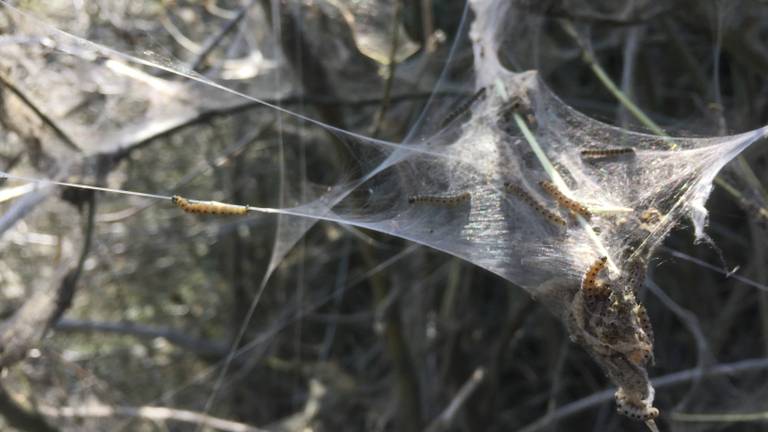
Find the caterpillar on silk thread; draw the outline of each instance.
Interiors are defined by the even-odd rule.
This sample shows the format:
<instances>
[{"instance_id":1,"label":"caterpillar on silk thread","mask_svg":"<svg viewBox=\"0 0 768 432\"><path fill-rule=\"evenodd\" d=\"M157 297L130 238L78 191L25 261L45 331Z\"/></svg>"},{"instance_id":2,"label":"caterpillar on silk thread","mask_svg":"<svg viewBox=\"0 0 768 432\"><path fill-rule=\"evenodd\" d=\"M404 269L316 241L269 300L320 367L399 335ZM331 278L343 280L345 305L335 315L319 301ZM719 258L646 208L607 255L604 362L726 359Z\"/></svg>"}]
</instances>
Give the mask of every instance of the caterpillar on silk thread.
<instances>
[{"instance_id":1,"label":"caterpillar on silk thread","mask_svg":"<svg viewBox=\"0 0 768 432\"><path fill-rule=\"evenodd\" d=\"M191 202L187 199L177 195L174 195L171 199L174 205L180 208L187 213L200 214L227 215L242 215L246 214L248 209L247 206L230 204L213 201L209 201Z\"/></svg>"}]
</instances>

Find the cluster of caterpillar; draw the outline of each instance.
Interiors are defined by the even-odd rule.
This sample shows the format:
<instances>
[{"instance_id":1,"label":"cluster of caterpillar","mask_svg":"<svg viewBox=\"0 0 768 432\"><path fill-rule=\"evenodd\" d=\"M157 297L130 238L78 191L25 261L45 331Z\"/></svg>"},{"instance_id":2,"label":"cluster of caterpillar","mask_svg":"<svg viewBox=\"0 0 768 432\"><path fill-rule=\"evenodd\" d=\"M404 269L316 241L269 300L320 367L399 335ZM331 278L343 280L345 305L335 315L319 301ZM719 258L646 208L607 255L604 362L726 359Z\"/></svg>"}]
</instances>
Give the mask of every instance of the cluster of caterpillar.
<instances>
[{"instance_id":1,"label":"cluster of caterpillar","mask_svg":"<svg viewBox=\"0 0 768 432\"><path fill-rule=\"evenodd\" d=\"M572 212L581 216L588 221L591 218L592 214L586 206L566 196L551 182L542 179L538 184L559 203L568 209Z\"/></svg>"},{"instance_id":2,"label":"cluster of caterpillar","mask_svg":"<svg viewBox=\"0 0 768 432\"><path fill-rule=\"evenodd\" d=\"M567 224L566 220L559 215L549 210L537 201L523 188L513 183L505 183L505 190L510 193L512 193L538 213L546 218L550 222L560 226L566 226Z\"/></svg>"},{"instance_id":3,"label":"cluster of caterpillar","mask_svg":"<svg viewBox=\"0 0 768 432\"><path fill-rule=\"evenodd\" d=\"M171 199L172 203L187 213L200 214L227 215L243 215L247 213L248 207L246 206L229 204L213 201L191 202L185 198L175 195Z\"/></svg>"},{"instance_id":4,"label":"cluster of caterpillar","mask_svg":"<svg viewBox=\"0 0 768 432\"><path fill-rule=\"evenodd\" d=\"M468 202L471 198L471 193L467 192L463 192L455 195L447 195L443 196L431 195L415 195L408 198L409 204L419 203L448 206L453 206Z\"/></svg>"},{"instance_id":5,"label":"cluster of caterpillar","mask_svg":"<svg viewBox=\"0 0 768 432\"><path fill-rule=\"evenodd\" d=\"M635 311L639 323L641 327L645 333L651 345L654 343L655 339L650 319L644 306L640 304L637 307Z\"/></svg>"},{"instance_id":6,"label":"cluster of caterpillar","mask_svg":"<svg viewBox=\"0 0 768 432\"><path fill-rule=\"evenodd\" d=\"M468 111L471 106L477 101L484 98L486 89L485 87L482 87L472 96L466 101L449 113L441 123L441 128L443 128L461 116Z\"/></svg>"},{"instance_id":7,"label":"cluster of caterpillar","mask_svg":"<svg viewBox=\"0 0 768 432\"><path fill-rule=\"evenodd\" d=\"M625 278L626 284L634 294L637 294L645 281L645 265L642 259L633 259L628 265L626 271L626 276Z\"/></svg>"},{"instance_id":8,"label":"cluster of caterpillar","mask_svg":"<svg viewBox=\"0 0 768 432\"><path fill-rule=\"evenodd\" d=\"M635 154L635 149L628 147L621 148L597 149L586 149L581 151L581 156L585 158L607 158L620 156L625 155Z\"/></svg>"}]
</instances>

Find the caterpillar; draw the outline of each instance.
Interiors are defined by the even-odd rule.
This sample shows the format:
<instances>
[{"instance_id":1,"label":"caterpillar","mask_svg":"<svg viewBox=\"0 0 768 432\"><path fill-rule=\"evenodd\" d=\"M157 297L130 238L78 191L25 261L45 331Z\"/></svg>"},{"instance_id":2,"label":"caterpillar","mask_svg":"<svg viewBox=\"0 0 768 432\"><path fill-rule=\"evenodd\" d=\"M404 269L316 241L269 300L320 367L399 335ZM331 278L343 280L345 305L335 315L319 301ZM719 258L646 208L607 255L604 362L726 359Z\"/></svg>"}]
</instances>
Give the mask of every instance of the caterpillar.
<instances>
[{"instance_id":1,"label":"caterpillar","mask_svg":"<svg viewBox=\"0 0 768 432\"><path fill-rule=\"evenodd\" d=\"M416 195L408 197L408 201L410 204L421 203L439 205L452 206L467 202L471 199L471 193L467 192L463 192L455 195L438 196L434 195Z\"/></svg>"},{"instance_id":2,"label":"caterpillar","mask_svg":"<svg viewBox=\"0 0 768 432\"><path fill-rule=\"evenodd\" d=\"M642 367L653 361L653 353L650 345L644 345L642 346L630 351L626 356L629 361L638 366Z\"/></svg>"},{"instance_id":3,"label":"caterpillar","mask_svg":"<svg viewBox=\"0 0 768 432\"><path fill-rule=\"evenodd\" d=\"M607 257L604 256L597 259L587 270L582 278L581 287L584 296L589 299L606 298L609 296L611 291L608 285L601 283L597 279L601 271L605 268L607 261Z\"/></svg>"},{"instance_id":4,"label":"caterpillar","mask_svg":"<svg viewBox=\"0 0 768 432\"><path fill-rule=\"evenodd\" d=\"M441 124L441 128L443 128L458 118L462 115L477 101L484 98L486 89L485 87L482 87L471 97L449 113L444 119Z\"/></svg>"},{"instance_id":5,"label":"caterpillar","mask_svg":"<svg viewBox=\"0 0 768 432\"><path fill-rule=\"evenodd\" d=\"M655 338L650 319L648 316L646 308L642 305L638 305L635 310L636 315L640 326L644 332L649 341L652 346Z\"/></svg>"},{"instance_id":6,"label":"caterpillar","mask_svg":"<svg viewBox=\"0 0 768 432\"><path fill-rule=\"evenodd\" d=\"M174 195L171 199L172 203L187 213L202 214L229 215L243 215L247 213L248 208L247 206L230 204L213 201L202 201L192 203L187 199L177 195Z\"/></svg>"},{"instance_id":7,"label":"caterpillar","mask_svg":"<svg viewBox=\"0 0 768 432\"><path fill-rule=\"evenodd\" d=\"M510 98L508 103L503 107L497 121L497 125L503 130L508 133L513 133L513 130L516 130L516 126L514 126L514 114L516 113L524 117L532 128L537 126L536 119L532 111L529 100L525 99L523 95L515 95Z\"/></svg>"},{"instance_id":8,"label":"caterpillar","mask_svg":"<svg viewBox=\"0 0 768 432\"><path fill-rule=\"evenodd\" d=\"M626 271L627 273L625 278L627 286L634 294L638 294L637 293L643 285L645 281L645 263L640 259L633 259L628 265Z\"/></svg>"},{"instance_id":9,"label":"caterpillar","mask_svg":"<svg viewBox=\"0 0 768 432\"><path fill-rule=\"evenodd\" d=\"M621 414L631 419L643 421L653 420L659 416L659 410L642 402L632 402L620 389L616 394L617 411Z\"/></svg>"},{"instance_id":10,"label":"caterpillar","mask_svg":"<svg viewBox=\"0 0 768 432\"><path fill-rule=\"evenodd\" d=\"M506 183L505 186L506 191L515 195L534 210L552 223L561 226L566 226L567 224L566 220L559 215L545 207L537 201L523 188L513 183Z\"/></svg>"},{"instance_id":11,"label":"caterpillar","mask_svg":"<svg viewBox=\"0 0 768 432\"><path fill-rule=\"evenodd\" d=\"M566 196L552 183L543 179L538 184L560 204L567 208L572 212L579 215L588 220L591 218L592 214L586 206Z\"/></svg>"},{"instance_id":12,"label":"caterpillar","mask_svg":"<svg viewBox=\"0 0 768 432\"><path fill-rule=\"evenodd\" d=\"M587 158L606 158L619 156L623 155L634 154L635 150L629 147L624 147L620 148L598 149L586 149L581 151L581 156Z\"/></svg>"},{"instance_id":13,"label":"caterpillar","mask_svg":"<svg viewBox=\"0 0 768 432\"><path fill-rule=\"evenodd\" d=\"M640 216L640 221L645 224L655 225L661 220L662 216L660 212L655 208L651 208L644 211Z\"/></svg>"}]
</instances>

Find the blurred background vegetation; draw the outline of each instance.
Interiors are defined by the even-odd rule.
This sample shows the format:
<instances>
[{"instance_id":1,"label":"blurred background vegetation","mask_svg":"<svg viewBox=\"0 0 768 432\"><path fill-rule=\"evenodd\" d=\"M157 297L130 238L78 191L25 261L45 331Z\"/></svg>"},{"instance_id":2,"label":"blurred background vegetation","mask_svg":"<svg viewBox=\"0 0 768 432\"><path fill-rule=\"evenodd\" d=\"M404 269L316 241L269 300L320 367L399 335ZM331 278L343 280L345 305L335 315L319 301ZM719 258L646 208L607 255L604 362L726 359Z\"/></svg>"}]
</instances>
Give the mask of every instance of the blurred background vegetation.
<instances>
[{"instance_id":1,"label":"blurred background vegetation","mask_svg":"<svg viewBox=\"0 0 768 432\"><path fill-rule=\"evenodd\" d=\"M581 430L642 430L643 426L616 416L607 378L583 351L571 343L561 324L529 298L528 293L472 265L403 240L320 221L280 260L278 231L298 222L263 216L234 219L185 215L165 201L64 188L32 190L8 181L2 195L0 282L1 358L0 414L7 430L115 430L422 431ZM359 172L367 156L326 130L155 67L139 67L46 37L40 25L4 7L0 11L0 161L3 172L146 192L266 206L289 206ZM43 21L92 42L200 74L242 92L346 130L395 141L403 140L431 95L443 116L474 92L470 47L460 23L471 19L462 0L169 1L105 1L11 2ZM768 117L768 5L763 1L635 0L515 1L501 55L512 71L535 69L567 104L602 121L632 130L702 137L731 134L764 126ZM768 211L766 146L759 142L723 172L709 202L711 235L718 248L692 244L693 234L684 224L671 235L650 267L651 289L644 297L657 333L653 376L668 380L656 390L663 430L765 430L768 329ZM648 119L634 113L616 97L631 99ZM277 268L262 290L262 279L271 265ZM734 278L722 274L738 266Z\"/></svg>"}]
</instances>

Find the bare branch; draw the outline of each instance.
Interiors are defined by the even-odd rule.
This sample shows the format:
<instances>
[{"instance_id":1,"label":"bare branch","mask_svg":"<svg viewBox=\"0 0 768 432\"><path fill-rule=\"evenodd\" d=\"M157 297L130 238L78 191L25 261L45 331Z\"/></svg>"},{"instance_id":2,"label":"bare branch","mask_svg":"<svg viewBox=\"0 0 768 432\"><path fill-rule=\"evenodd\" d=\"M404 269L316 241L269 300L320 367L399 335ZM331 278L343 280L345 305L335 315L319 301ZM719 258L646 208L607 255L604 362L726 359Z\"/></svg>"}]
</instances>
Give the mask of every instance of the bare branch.
<instances>
[{"instance_id":1,"label":"bare branch","mask_svg":"<svg viewBox=\"0 0 768 432\"><path fill-rule=\"evenodd\" d=\"M219 45L226 35L233 30L240 21L244 18L246 14L255 3L255 0L251 0L239 10L236 15L229 19L221 29L215 34L210 37L206 40L192 63L191 68L196 71L200 70L200 67L215 47Z\"/></svg>"},{"instance_id":2,"label":"bare branch","mask_svg":"<svg viewBox=\"0 0 768 432\"><path fill-rule=\"evenodd\" d=\"M614 398L615 389L609 389L591 395L562 406L558 409L521 429L520 432L535 432L543 429L552 423L607 402ZM703 376L708 377L744 373L768 368L768 358L757 358L731 363L718 365L703 371ZM687 382L700 377L701 369L697 367L662 376L651 380L654 387L658 389Z\"/></svg>"},{"instance_id":3,"label":"bare branch","mask_svg":"<svg viewBox=\"0 0 768 432\"><path fill-rule=\"evenodd\" d=\"M47 406L40 407L40 411L47 416L57 418L97 418L128 417L159 421L164 421L168 420L205 426L227 432L267 432L266 430L242 423L210 416L192 411L153 406L141 406L137 407L125 406L112 406L96 404L96 405L74 407L70 406L59 407Z\"/></svg>"},{"instance_id":4,"label":"bare branch","mask_svg":"<svg viewBox=\"0 0 768 432\"><path fill-rule=\"evenodd\" d=\"M439 432L449 429L452 424L458 412L464 404L474 392L483 380L485 375L484 368L477 368L470 377L458 391L453 399L441 414L433 420L431 424L427 427L426 432Z\"/></svg>"},{"instance_id":5,"label":"bare branch","mask_svg":"<svg viewBox=\"0 0 768 432\"><path fill-rule=\"evenodd\" d=\"M14 428L22 431L39 432L58 432L58 430L47 423L45 419L40 414L33 412L19 404L3 387L0 387L0 414L8 425Z\"/></svg>"},{"instance_id":6,"label":"bare branch","mask_svg":"<svg viewBox=\"0 0 768 432\"><path fill-rule=\"evenodd\" d=\"M95 202L91 196L84 236L85 240L77 263L68 270L64 271L65 267L61 267L58 275L49 287L35 291L14 314L14 315L0 326L0 346L2 350L0 357L0 367L8 367L24 359L28 351L41 340L51 326L70 306L75 293L76 285L83 268L86 257L90 249L95 213Z\"/></svg>"},{"instance_id":7,"label":"bare branch","mask_svg":"<svg viewBox=\"0 0 768 432\"><path fill-rule=\"evenodd\" d=\"M22 91L7 79L4 75L0 74L0 83L10 90L25 105L37 115L62 141L69 148L79 153L82 153L82 149L78 146L74 142L55 122L38 108Z\"/></svg>"},{"instance_id":8,"label":"bare branch","mask_svg":"<svg viewBox=\"0 0 768 432\"><path fill-rule=\"evenodd\" d=\"M132 336L142 339L152 339L161 338L174 345L193 352L199 355L219 358L225 356L228 350L228 345L194 338L174 329L153 327L130 322L106 322L69 319L62 319L56 323L55 330L63 332L98 332Z\"/></svg>"}]
</instances>

